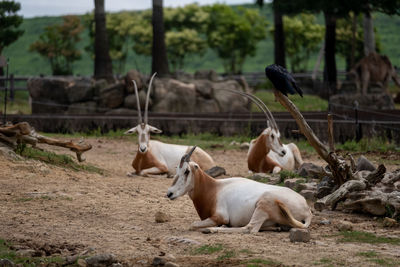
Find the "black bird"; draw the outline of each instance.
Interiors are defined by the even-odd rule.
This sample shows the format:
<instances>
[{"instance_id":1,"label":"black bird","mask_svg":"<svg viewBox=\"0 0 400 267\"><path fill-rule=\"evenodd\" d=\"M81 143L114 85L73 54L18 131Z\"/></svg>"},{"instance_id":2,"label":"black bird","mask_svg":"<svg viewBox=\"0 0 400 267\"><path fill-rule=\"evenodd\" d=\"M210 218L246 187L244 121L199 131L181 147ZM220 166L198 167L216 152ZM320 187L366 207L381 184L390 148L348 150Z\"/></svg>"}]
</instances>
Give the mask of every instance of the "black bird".
<instances>
[{"instance_id":1,"label":"black bird","mask_svg":"<svg viewBox=\"0 0 400 267\"><path fill-rule=\"evenodd\" d=\"M302 97L303 97L303 93L302 91L298 86L292 75L284 68L276 64L273 64L266 67L265 70L266 75L270 81L271 81L275 88L287 96L288 93L292 94L296 94L296 92Z\"/></svg>"}]
</instances>

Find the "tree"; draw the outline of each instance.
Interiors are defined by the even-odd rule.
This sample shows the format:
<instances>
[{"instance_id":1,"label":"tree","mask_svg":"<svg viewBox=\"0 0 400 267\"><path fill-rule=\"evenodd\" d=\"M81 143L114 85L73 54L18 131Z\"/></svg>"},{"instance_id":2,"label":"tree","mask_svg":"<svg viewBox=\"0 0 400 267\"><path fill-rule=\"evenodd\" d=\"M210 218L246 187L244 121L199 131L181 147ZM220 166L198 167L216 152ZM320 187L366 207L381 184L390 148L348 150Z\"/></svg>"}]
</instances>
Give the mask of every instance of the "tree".
<instances>
[{"instance_id":1,"label":"tree","mask_svg":"<svg viewBox=\"0 0 400 267\"><path fill-rule=\"evenodd\" d=\"M289 59L292 72L307 71L307 64L311 54L317 50L323 38L324 31L323 26L316 24L316 20L315 15L303 13L294 17L283 16L283 20L285 41L286 46L285 49ZM274 33L276 29L272 27L271 31Z\"/></svg>"},{"instance_id":2,"label":"tree","mask_svg":"<svg viewBox=\"0 0 400 267\"><path fill-rule=\"evenodd\" d=\"M81 53L75 46L78 41L80 41L80 36L79 36L83 29L79 17L75 16L63 16L64 23L60 25L51 25L46 27L44 32L39 36L39 40L31 44L30 51L35 51L49 60L53 75L68 75L72 74L72 63L81 57Z\"/></svg>"},{"instance_id":3,"label":"tree","mask_svg":"<svg viewBox=\"0 0 400 267\"><path fill-rule=\"evenodd\" d=\"M99 79L103 78L109 81L113 81L113 76L111 59L109 53L109 46L107 33L106 26L106 18L104 4L104 0L94 0L95 6L95 54L94 75L95 79Z\"/></svg>"},{"instance_id":4,"label":"tree","mask_svg":"<svg viewBox=\"0 0 400 267\"><path fill-rule=\"evenodd\" d=\"M258 42L266 37L266 27L267 23L264 18L262 18L257 10L252 10L243 8L239 8L237 12L227 5L216 4L207 8L210 14L207 31L207 40L210 48L214 49L219 57L222 61L224 68L227 73L241 73L246 57L255 55L256 50L256 46Z\"/></svg>"},{"instance_id":5,"label":"tree","mask_svg":"<svg viewBox=\"0 0 400 267\"><path fill-rule=\"evenodd\" d=\"M163 0L152 0L153 7L152 22L153 29L152 62L152 73L157 72L159 76L164 76L169 74L169 70L167 56L167 52L165 42L165 36L163 14Z\"/></svg>"},{"instance_id":6,"label":"tree","mask_svg":"<svg viewBox=\"0 0 400 267\"><path fill-rule=\"evenodd\" d=\"M25 31L18 29L23 20L23 16L18 16L17 13L21 7L19 3L11 1L4 0L0 2L0 26L1 24L0 31L0 56L1 56L3 49L8 46L12 43L16 41ZM0 75L3 75L3 69L4 68L0 67Z\"/></svg>"}]
</instances>

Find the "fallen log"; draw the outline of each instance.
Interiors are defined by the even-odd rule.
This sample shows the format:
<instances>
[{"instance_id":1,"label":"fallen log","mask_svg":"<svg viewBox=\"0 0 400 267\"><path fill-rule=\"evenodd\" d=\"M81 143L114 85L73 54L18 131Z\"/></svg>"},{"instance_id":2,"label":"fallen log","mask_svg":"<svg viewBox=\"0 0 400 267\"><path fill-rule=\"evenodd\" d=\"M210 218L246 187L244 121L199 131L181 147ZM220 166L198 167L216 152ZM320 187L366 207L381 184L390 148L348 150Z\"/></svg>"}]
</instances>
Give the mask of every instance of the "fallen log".
<instances>
[{"instance_id":1,"label":"fallen log","mask_svg":"<svg viewBox=\"0 0 400 267\"><path fill-rule=\"evenodd\" d=\"M41 135L36 132L27 122L21 122L13 125L3 126L0 127L0 141L1 141L16 150L18 144L29 144L33 147L36 147L37 143L44 143L50 145L58 146L70 149L71 151L75 152L78 160L80 162L84 161L85 159L82 154L92 148L92 146L81 141L79 143L75 143L72 141L65 141L59 140Z\"/></svg>"}]
</instances>

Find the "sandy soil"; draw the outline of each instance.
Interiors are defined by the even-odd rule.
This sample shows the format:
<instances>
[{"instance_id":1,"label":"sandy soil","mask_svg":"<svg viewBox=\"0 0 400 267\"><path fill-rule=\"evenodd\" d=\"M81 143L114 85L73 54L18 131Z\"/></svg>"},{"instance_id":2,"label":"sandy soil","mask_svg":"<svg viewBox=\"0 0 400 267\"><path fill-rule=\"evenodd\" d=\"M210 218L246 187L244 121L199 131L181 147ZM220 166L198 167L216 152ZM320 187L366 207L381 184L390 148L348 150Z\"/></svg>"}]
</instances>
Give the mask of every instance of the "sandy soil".
<instances>
[{"instance_id":1,"label":"sandy soil","mask_svg":"<svg viewBox=\"0 0 400 267\"><path fill-rule=\"evenodd\" d=\"M106 253L113 253L128 266L148 266L155 256L162 255L169 260L183 266L246 266L252 260L265 260L274 261L285 266L374 266L379 264L358 253L362 252L375 251L381 259L386 259L392 264L400 266L400 246L384 244L340 243L337 227L343 220L352 223L354 230L367 231L382 236L400 236L400 228L383 228L381 220L362 215L347 214L334 211L314 212L313 222L310 228L312 240L307 243L290 243L288 232L262 232L255 234L204 234L187 230L191 223L199 219L188 195L170 202L165 196L166 192L173 180L165 178L126 177L126 173L132 170L130 164L135 153L135 144L127 140L92 138L87 141L93 145L93 150L86 153L87 162L105 170L106 174L102 175L47 165L37 161L11 161L0 155L0 238L13 242L17 248L26 247L44 251L48 254L74 255L89 250L91 254ZM245 160L246 151L234 150L225 151L215 150L210 153L219 165L225 167L229 175L248 176ZM215 245L221 243L223 250L209 255L197 254L196 249L203 245ZM155 215L159 210L169 215L169 221L164 223L155 223ZM321 163L321 159L306 157L305 161ZM45 147L60 153L65 153L65 149ZM330 220L331 224L323 225L318 222L325 219Z\"/></svg>"}]
</instances>

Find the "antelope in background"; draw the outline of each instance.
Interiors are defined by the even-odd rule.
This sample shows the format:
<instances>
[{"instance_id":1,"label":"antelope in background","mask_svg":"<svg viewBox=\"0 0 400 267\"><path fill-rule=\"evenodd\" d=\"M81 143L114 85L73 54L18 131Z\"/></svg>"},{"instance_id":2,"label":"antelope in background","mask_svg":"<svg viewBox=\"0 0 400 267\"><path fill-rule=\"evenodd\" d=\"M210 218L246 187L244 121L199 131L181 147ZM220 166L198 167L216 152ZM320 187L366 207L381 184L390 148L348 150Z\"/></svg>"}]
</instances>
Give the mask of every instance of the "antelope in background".
<instances>
[{"instance_id":1,"label":"antelope in background","mask_svg":"<svg viewBox=\"0 0 400 267\"><path fill-rule=\"evenodd\" d=\"M248 93L235 91L230 91L245 96L255 103L264 113L266 117L267 127L256 139L251 140L247 156L248 167L250 171L257 173L261 172L264 173L279 173L282 169L287 170L293 170L303 164L303 161L299 149L294 143L286 144L282 144L280 137L280 132L271 112L265 104L257 97Z\"/></svg>"},{"instance_id":2,"label":"antelope in background","mask_svg":"<svg viewBox=\"0 0 400 267\"><path fill-rule=\"evenodd\" d=\"M154 73L150 80L146 97L144 116L144 120L142 120L140 104L136 82L133 80L137 103L138 111L138 125L125 132L125 134L129 134L138 133L138 150L132 164L135 171L129 174L129 176L136 175L146 176L150 175L167 174L169 177L175 174L178 165L182 156L189 151L191 147L182 145L169 144L154 140L150 140L150 133L161 133L161 130L148 124L148 109L149 99L152 83L156 73ZM208 170L216 166L210 155L200 148L199 148L193 156L195 162L204 169Z\"/></svg>"},{"instance_id":3,"label":"antelope in background","mask_svg":"<svg viewBox=\"0 0 400 267\"><path fill-rule=\"evenodd\" d=\"M216 180L207 175L198 164L189 160L196 147L193 147L190 152L182 157L179 165L172 185L167 192L167 197L172 200L184 195L187 193L191 199L201 220L193 223L190 228L192 230L202 229L206 232L229 232L254 233L260 230L269 230L277 224L286 225L297 228L306 228L311 224L312 214L308 205L304 197L289 188L261 183L248 179L240 177L236 177ZM214 226L228 225L233 228L223 228Z\"/></svg>"}]
</instances>

